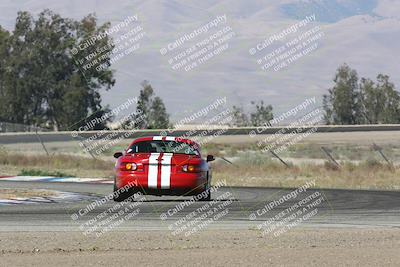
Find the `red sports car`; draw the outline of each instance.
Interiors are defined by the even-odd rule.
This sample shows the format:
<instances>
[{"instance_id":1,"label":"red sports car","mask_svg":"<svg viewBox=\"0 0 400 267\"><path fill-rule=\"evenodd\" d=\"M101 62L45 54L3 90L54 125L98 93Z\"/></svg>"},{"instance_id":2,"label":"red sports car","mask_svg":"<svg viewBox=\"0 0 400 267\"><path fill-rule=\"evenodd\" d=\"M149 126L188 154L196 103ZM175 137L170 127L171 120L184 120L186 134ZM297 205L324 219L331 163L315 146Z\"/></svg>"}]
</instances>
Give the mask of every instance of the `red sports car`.
<instances>
[{"instance_id":1,"label":"red sports car","mask_svg":"<svg viewBox=\"0 0 400 267\"><path fill-rule=\"evenodd\" d=\"M131 143L124 153L120 152L115 153L114 157L118 159L115 168L116 172L114 184L114 201L121 201L138 192L149 195L182 195L191 196L201 194L203 197L199 200L210 200L211 170L208 162L215 160L213 155L208 155L206 159L202 159L199 146L198 144L190 140L177 137L169 137L155 136L138 138ZM129 191L118 193L126 190L119 190L125 187L130 187Z\"/></svg>"}]
</instances>

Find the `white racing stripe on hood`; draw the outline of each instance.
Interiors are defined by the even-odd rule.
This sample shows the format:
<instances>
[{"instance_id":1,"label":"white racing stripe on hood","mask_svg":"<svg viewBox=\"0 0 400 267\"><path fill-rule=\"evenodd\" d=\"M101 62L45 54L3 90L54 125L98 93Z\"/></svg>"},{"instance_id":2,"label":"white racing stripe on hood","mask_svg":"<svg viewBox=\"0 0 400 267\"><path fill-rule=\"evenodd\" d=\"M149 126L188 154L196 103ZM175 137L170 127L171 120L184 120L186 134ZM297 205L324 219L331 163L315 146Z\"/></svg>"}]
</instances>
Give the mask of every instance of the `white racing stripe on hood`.
<instances>
[{"instance_id":1,"label":"white racing stripe on hood","mask_svg":"<svg viewBox=\"0 0 400 267\"><path fill-rule=\"evenodd\" d=\"M150 158L149 156L149 161L148 180L148 188L157 188L158 167L158 160L157 160L160 155L160 153L151 153Z\"/></svg>"},{"instance_id":2,"label":"white racing stripe on hood","mask_svg":"<svg viewBox=\"0 0 400 267\"><path fill-rule=\"evenodd\" d=\"M171 167L171 162L173 155L172 153L164 153L162 158L161 175L161 189L169 189L170 187L171 171L172 165Z\"/></svg>"}]
</instances>

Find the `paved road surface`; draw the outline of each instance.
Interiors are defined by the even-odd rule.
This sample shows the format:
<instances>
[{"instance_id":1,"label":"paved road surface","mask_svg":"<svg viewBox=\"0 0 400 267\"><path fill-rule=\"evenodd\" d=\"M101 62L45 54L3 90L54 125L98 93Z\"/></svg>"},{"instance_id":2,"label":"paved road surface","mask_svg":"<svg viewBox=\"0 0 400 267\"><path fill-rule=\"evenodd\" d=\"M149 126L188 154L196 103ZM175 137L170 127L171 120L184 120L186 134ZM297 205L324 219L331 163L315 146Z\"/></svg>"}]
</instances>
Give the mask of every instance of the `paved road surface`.
<instances>
[{"instance_id":1,"label":"paved road surface","mask_svg":"<svg viewBox=\"0 0 400 267\"><path fill-rule=\"evenodd\" d=\"M376 191L326 190L308 190L286 201L264 214L261 209L267 204L280 199L293 191L292 189L225 187L219 189L213 196L215 202L195 202L164 220L159 219L161 214L172 214L176 208L189 198L146 196L145 201L137 203L134 209L139 208L140 212L117 227L113 230L152 230L167 229L172 224L183 218L188 218L193 211L199 213L199 208L205 207L201 212L206 212L210 209L224 203L224 208L228 208L229 212L207 227L222 229L250 229L271 218L278 218L280 213L306 197L314 194L323 197L323 201L315 207L319 210L316 215L306 220L301 225L305 227L311 226L328 227L366 227L373 226L400 227L400 192ZM75 221L71 219L71 215L81 212L91 203L111 193L113 185L101 184L75 183L16 182L0 181L0 188L29 188L48 189L79 193L85 195L91 196L91 200L66 203L35 204L0 206L0 231L81 231L78 227L106 211L109 216L117 213L118 209L113 212L107 212L117 203L110 201L97 207L86 215L78 217ZM208 203L210 207L205 206ZM178 226L183 224L174 224Z\"/></svg>"}]
</instances>

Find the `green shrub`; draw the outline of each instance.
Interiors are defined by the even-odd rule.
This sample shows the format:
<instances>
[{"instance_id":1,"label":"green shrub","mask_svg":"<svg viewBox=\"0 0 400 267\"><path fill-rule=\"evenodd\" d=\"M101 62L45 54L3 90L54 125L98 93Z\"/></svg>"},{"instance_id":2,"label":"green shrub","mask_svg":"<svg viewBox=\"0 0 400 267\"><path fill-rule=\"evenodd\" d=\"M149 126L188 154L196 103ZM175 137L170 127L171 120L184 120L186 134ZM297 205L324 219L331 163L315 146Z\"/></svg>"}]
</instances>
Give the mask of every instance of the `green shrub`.
<instances>
[{"instance_id":1,"label":"green shrub","mask_svg":"<svg viewBox=\"0 0 400 267\"><path fill-rule=\"evenodd\" d=\"M73 177L75 176L71 175L61 172L57 171L46 171L35 169L24 169L17 175L22 176L45 176L64 177Z\"/></svg>"}]
</instances>

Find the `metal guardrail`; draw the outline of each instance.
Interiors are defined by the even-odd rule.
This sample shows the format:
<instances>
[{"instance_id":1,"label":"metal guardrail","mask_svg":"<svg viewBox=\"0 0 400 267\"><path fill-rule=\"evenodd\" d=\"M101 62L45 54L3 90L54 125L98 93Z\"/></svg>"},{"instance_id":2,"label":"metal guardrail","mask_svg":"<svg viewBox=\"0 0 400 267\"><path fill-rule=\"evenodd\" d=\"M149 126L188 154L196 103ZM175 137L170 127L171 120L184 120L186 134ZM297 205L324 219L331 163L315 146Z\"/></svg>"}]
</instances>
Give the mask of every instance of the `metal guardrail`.
<instances>
[{"instance_id":1,"label":"metal guardrail","mask_svg":"<svg viewBox=\"0 0 400 267\"><path fill-rule=\"evenodd\" d=\"M303 132L316 128L316 133L354 132L387 131L400 131L400 124L393 124L391 125L342 125L338 126L326 125L304 127ZM225 130L219 135L247 135L251 133L260 134L274 134L287 127L281 126L283 127L251 127L220 129L196 129L196 134L191 136L201 135L203 132L207 132L203 136L210 136L214 134L221 133L221 130ZM96 131L74 132L69 131L67 132L40 132L40 137L43 142L58 142L77 141L95 136L100 136L103 131ZM128 130L120 131L109 131L103 132L104 137L113 133L110 139L125 138L131 139L143 136L159 135L163 132L168 134L170 136L183 136L189 131L194 131L194 129L190 130L187 129L183 130L137 130L133 132ZM20 133L0 133L0 144L31 143L37 142L38 138L36 133L28 132L24 132ZM299 127L289 127L289 129L297 129ZM290 130L286 132L290 134Z\"/></svg>"}]
</instances>

